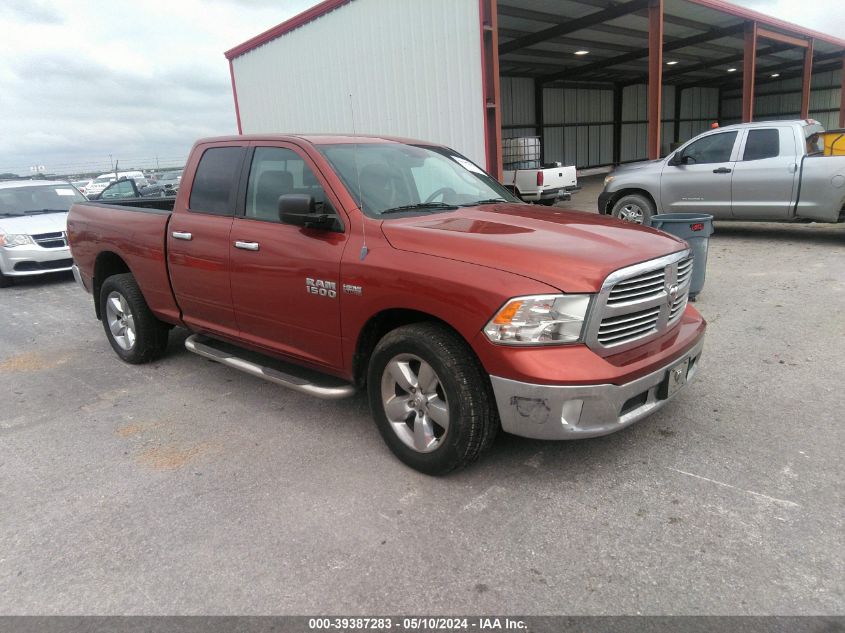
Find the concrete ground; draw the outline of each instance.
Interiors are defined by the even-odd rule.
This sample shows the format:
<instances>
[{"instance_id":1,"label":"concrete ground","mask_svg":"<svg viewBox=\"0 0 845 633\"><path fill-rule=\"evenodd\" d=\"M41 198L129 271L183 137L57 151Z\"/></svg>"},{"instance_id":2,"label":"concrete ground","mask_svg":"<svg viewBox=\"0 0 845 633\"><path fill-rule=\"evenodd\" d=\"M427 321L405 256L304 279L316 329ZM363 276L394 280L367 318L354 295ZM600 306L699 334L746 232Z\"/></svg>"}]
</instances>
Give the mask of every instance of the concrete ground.
<instances>
[{"instance_id":1,"label":"concrete ground","mask_svg":"<svg viewBox=\"0 0 845 633\"><path fill-rule=\"evenodd\" d=\"M842 471L843 423L842 360L845 354L845 226L720 224L712 240L707 284L697 306L711 324L698 380L659 413L614 436L570 443L546 443L502 435L483 462L446 478L432 479L406 468L389 454L371 421L364 397L329 403L287 391L189 354L182 347L184 333L173 334L168 357L146 367L122 364L111 350L86 296L65 276L18 284L1 292L3 324L0 334L0 442L0 614L212 614L399 613L416 615L478 613L569 614L841 614L845 608ZM573 201L592 211L596 206L582 192Z\"/></svg>"}]
</instances>

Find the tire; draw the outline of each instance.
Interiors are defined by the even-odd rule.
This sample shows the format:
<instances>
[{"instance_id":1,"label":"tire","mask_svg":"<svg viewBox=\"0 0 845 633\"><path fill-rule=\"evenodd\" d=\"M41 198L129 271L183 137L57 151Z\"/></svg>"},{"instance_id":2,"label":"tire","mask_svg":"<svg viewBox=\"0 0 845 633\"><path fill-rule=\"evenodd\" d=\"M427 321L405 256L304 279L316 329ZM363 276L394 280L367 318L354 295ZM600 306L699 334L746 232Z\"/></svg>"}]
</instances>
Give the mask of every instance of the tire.
<instances>
[{"instance_id":1,"label":"tire","mask_svg":"<svg viewBox=\"0 0 845 633\"><path fill-rule=\"evenodd\" d=\"M650 199L643 195L639 194L629 194L623 196L614 203L611 214L619 220L638 224L647 224L650 219L656 212L655 206Z\"/></svg>"},{"instance_id":2,"label":"tire","mask_svg":"<svg viewBox=\"0 0 845 633\"><path fill-rule=\"evenodd\" d=\"M537 203L545 206L549 207L554 206L556 200L554 199L542 199Z\"/></svg>"},{"instance_id":3,"label":"tire","mask_svg":"<svg viewBox=\"0 0 845 633\"><path fill-rule=\"evenodd\" d=\"M499 426L498 412L489 379L471 349L459 335L445 326L435 323L419 323L400 327L390 332L379 341L370 360L368 371L368 394L373 417L384 440L395 456L408 466L429 475L442 475L476 461L492 444ZM404 379L405 387L394 377L397 373ZM424 365L433 371L429 374Z\"/></svg>"},{"instance_id":4,"label":"tire","mask_svg":"<svg viewBox=\"0 0 845 633\"><path fill-rule=\"evenodd\" d=\"M13 285L13 278L6 276L0 271L0 288L5 288L9 287Z\"/></svg>"},{"instance_id":5,"label":"tire","mask_svg":"<svg viewBox=\"0 0 845 633\"><path fill-rule=\"evenodd\" d=\"M100 293L100 312L106 336L117 355L124 361L131 364L141 364L150 362L162 356L168 344L169 327L154 316L150 310L133 275L129 273L110 276L103 283Z\"/></svg>"}]
</instances>

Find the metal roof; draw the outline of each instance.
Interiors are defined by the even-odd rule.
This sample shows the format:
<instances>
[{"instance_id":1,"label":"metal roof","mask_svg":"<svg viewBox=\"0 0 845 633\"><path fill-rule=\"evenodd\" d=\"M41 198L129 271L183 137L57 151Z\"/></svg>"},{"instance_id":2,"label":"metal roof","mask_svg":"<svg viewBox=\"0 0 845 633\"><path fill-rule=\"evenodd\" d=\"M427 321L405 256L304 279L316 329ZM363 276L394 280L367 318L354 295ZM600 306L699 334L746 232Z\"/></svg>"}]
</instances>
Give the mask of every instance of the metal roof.
<instances>
[{"instance_id":1,"label":"metal roof","mask_svg":"<svg viewBox=\"0 0 845 633\"><path fill-rule=\"evenodd\" d=\"M632 84L645 82L648 74L648 11L645 0L630 0L620 3L609 0L497 0L500 50L500 71L502 75L542 78L548 83ZM664 84L691 85L721 84L729 86L740 81L744 51L744 27L751 20L775 33L806 41L812 39L814 46L814 71L840 69L845 51L845 40L795 25L719 0L664 0ZM803 66L804 48L786 43L760 39L757 50L757 83L763 83L776 73L781 78L800 75ZM557 25L567 32L550 38L540 38L539 34ZM578 50L587 50L588 54L576 55Z\"/></svg>"},{"instance_id":2,"label":"metal roof","mask_svg":"<svg viewBox=\"0 0 845 633\"><path fill-rule=\"evenodd\" d=\"M646 82L648 73L648 23L647 0L497 0L501 75L544 78L549 83L633 84ZM751 20L773 32L814 43L814 70L818 72L840 68L845 54L845 40L796 25L720 0L664 0L664 62L663 83L689 86L715 84L730 87L740 81L744 47L743 27ZM757 84L764 83L777 73L780 79L801 75L804 48L762 39L757 48ZM225 52L226 58L232 60L354 0L324 0L306 11ZM567 25L565 34L540 40L508 50L516 42L557 25ZM600 21L595 19L603 13L613 16ZM570 28L573 24L586 23L582 28ZM579 50L590 51L582 56L574 55Z\"/></svg>"}]
</instances>

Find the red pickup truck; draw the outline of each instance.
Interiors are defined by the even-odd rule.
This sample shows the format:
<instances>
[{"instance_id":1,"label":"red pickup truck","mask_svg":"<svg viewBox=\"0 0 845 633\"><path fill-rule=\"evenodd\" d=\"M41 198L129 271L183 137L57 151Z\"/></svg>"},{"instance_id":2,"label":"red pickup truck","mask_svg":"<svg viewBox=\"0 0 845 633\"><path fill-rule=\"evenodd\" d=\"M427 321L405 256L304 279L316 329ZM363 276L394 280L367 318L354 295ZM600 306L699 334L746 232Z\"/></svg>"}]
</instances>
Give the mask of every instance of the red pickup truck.
<instances>
[{"instance_id":1,"label":"red pickup truck","mask_svg":"<svg viewBox=\"0 0 845 633\"><path fill-rule=\"evenodd\" d=\"M624 428L659 408L693 378L698 368L706 322L686 300L693 262L686 243L667 234L589 213L541 209L520 202L474 163L447 147L409 140L354 136L261 136L210 138L194 145L177 198L74 204L68 216L68 233L77 281L93 295L96 313L114 350L126 363L147 363L163 354L172 326L189 329L186 347L197 354L296 390L325 398L342 398L366 387L374 419L389 448L407 465L429 474L441 474L474 461L492 442L498 429L536 439L569 439L599 436Z\"/></svg>"}]
</instances>

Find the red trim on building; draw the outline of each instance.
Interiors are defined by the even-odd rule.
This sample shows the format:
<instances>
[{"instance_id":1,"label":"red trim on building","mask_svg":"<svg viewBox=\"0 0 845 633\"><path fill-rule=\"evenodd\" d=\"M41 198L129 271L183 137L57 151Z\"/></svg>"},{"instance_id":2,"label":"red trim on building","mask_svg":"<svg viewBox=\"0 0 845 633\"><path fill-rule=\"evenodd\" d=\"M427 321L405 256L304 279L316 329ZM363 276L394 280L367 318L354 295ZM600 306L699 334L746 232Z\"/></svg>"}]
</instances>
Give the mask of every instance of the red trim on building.
<instances>
[{"instance_id":1,"label":"red trim on building","mask_svg":"<svg viewBox=\"0 0 845 633\"><path fill-rule=\"evenodd\" d=\"M479 9L482 87L486 170L498 180L502 180L502 152L500 98L500 82L498 48L498 25L496 0L479 0Z\"/></svg>"},{"instance_id":2,"label":"red trim on building","mask_svg":"<svg viewBox=\"0 0 845 633\"><path fill-rule=\"evenodd\" d=\"M241 135L243 134L240 114L237 90L235 80L232 60L230 58L229 63L230 74L232 89L234 100L235 111L237 124L238 134Z\"/></svg>"},{"instance_id":3,"label":"red trim on building","mask_svg":"<svg viewBox=\"0 0 845 633\"><path fill-rule=\"evenodd\" d=\"M748 20L754 21L809 38L817 39L841 47L845 47L845 40L820 32L802 27L792 23L774 18L765 14L738 6L724 0L688 0L689 2Z\"/></svg>"},{"instance_id":4,"label":"red trim on building","mask_svg":"<svg viewBox=\"0 0 845 633\"><path fill-rule=\"evenodd\" d=\"M325 0L311 8L272 28L225 52L226 59L231 60L248 52L314 20L352 1L353 0Z\"/></svg>"}]
</instances>

